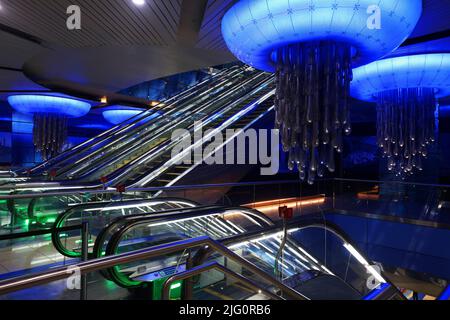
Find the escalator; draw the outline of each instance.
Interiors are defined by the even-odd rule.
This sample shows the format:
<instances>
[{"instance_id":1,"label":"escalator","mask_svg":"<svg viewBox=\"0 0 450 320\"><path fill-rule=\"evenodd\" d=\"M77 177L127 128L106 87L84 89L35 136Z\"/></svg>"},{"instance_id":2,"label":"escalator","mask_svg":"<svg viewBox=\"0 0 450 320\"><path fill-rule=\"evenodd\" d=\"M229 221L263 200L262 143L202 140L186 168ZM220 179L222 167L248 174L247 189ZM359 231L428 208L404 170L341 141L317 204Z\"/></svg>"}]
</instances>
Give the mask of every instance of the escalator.
<instances>
[{"instance_id":1,"label":"escalator","mask_svg":"<svg viewBox=\"0 0 450 320\"><path fill-rule=\"evenodd\" d=\"M112 214L112 210L120 210L120 205L111 208L112 218L103 230L92 231L91 258L97 258L118 255L150 248L169 247L183 241L203 237L217 242L233 252L235 258L239 257L265 273L283 285L289 287L301 297L312 299L341 299L350 300L379 298L388 296L393 299L401 299L397 289L386 280L375 290L367 286L371 274L367 271L369 265L345 255L339 257L340 262L346 263L345 275L336 264L323 262L321 258L312 253L308 243L304 242L303 235L313 229L332 231L342 248L352 245L340 229L331 224L324 225L322 221L314 219L299 219L289 224L285 230L257 211L244 208L229 208L221 206L203 206L193 203L182 204L182 199L160 199L159 205L167 201L175 202L177 208L169 207L153 207L153 212L122 215ZM246 299L255 298L255 293L251 290L244 290L228 279L220 269L224 268L232 274L238 274L260 289L273 295L286 298L274 287L238 263L204 247L176 250L163 256L122 264L101 272L104 277L120 287L150 293L157 298L161 298L163 284L171 279L191 270L208 270L203 277L198 274L192 278L191 294L197 299L212 299L222 297L237 299ZM88 220L90 224L99 219L102 215L98 212L93 215L67 213L60 216L58 227L75 224ZM66 246L62 252L79 254L79 248L72 247L77 241L72 241L72 246ZM279 256L284 230L288 234L286 244ZM184 286L190 282L185 280L177 283ZM353 255L361 255L353 246ZM94 212L100 208L90 205Z\"/></svg>"},{"instance_id":2,"label":"escalator","mask_svg":"<svg viewBox=\"0 0 450 320\"><path fill-rule=\"evenodd\" d=\"M243 129L253 124L273 108L272 98L274 91L273 76L247 67L239 67L235 66L222 72L201 84L165 102L164 106L159 108L164 112L161 116L154 118L153 113L147 111L80 145L28 171L27 176L31 181L2 188L11 188L48 190L81 188L96 188L121 185L132 186L165 186L173 184L194 168L198 164L186 165L176 165L171 157L171 151L176 142L171 141L173 131L177 129L185 129L191 132L195 130L195 121L203 121L203 130L214 129L220 130L229 129ZM49 172L51 172L51 182L49 182Z\"/></svg>"},{"instance_id":3,"label":"escalator","mask_svg":"<svg viewBox=\"0 0 450 320\"><path fill-rule=\"evenodd\" d=\"M214 111L214 107L221 104L233 88L240 86L253 85L255 78L263 76L253 71L246 73L238 69L230 72L225 80L214 81L201 91L192 99L178 99L172 104L166 106L167 111L163 116L149 122L124 135L121 133L119 137L105 147L95 151L67 166L59 169L57 174L57 178L66 178L84 181L92 180L111 171L116 170L144 154L154 147L170 138L171 132L176 129L185 127L191 117L197 115ZM104 167L112 167L105 171ZM103 170L98 171L98 167ZM92 173L96 176L91 177Z\"/></svg>"}]
</instances>

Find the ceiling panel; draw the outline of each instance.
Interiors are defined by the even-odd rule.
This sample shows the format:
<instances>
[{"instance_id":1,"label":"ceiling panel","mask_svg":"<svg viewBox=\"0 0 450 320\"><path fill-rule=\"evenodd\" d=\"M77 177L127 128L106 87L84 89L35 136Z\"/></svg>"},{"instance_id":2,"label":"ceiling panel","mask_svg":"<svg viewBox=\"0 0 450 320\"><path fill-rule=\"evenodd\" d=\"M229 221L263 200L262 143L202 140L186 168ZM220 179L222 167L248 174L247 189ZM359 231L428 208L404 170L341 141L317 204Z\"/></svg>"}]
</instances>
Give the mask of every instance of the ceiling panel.
<instances>
[{"instance_id":1,"label":"ceiling panel","mask_svg":"<svg viewBox=\"0 0 450 320\"><path fill-rule=\"evenodd\" d=\"M197 45L198 47L203 48L215 50L228 50L222 36L221 31L221 22L224 15L227 10L235 1L233 0L209 0L205 14L204 20L200 31L198 44Z\"/></svg>"},{"instance_id":2,"label":"ceiling panel","mask_svg":"<svg viewBox=\"0 0 450 320\"><path fill-rule=\"evenodd\" d=\"M44 49L42 46L33 42L26 40L20 38L5 32L0 31L0 41L1 45L0 56L0 67L5 68L21 69L25 61L26 61Z\"/></svg>"},{"instance_id":3,"label":"ceiling panel","mask_svg":"<svg viewBox=\"0 0 450 320\"><path fill-rule=\"evenodd\" d=\"M0 14L0 23L40 38L55 46L80 47L93 47L111 45L169 45L175 42L180 15L181 0L150 0L142 7L135 6L131 0L77 0L76 4L80 6L82 14L82 30L69 31L66 26L66 20L68 16L66 12L68 6L74 4L73 0L2 0L2 10Z\"/></svg>"}]
</instances>

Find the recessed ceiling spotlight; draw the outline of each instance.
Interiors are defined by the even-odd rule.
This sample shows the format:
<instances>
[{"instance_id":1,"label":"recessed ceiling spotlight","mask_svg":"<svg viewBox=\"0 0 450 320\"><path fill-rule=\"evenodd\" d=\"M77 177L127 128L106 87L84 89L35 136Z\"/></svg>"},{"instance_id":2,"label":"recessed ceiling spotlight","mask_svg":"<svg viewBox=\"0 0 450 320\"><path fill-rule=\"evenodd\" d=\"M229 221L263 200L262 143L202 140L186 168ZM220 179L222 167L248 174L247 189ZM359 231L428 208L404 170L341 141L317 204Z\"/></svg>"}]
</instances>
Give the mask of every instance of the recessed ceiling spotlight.
<instances>
[{"instance_id":1,"label":"recessed ceiling spotlight","mask_svg":"<svg viewBox=\"0 0 450 320\"><path fill-rule=\"evenodd\" d=\"M146 3L145 0L132 0L135 5L141 6L145 4Z\"/></svg>"}]
</instances>

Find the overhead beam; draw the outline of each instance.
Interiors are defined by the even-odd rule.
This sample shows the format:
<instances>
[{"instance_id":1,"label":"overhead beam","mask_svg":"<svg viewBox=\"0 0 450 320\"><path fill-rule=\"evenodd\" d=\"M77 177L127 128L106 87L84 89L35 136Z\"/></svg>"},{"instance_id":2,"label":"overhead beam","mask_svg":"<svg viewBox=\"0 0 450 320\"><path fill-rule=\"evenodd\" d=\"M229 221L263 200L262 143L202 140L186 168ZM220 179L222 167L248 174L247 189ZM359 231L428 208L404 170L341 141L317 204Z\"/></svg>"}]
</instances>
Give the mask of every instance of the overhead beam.
<instances>
[{"instance_id":1,"label":"overhead beam","mask_svg":"<svg viewBox=\"0 0 450 320\"><path fill-rule=\"evenodd\" d=\"M0 31L2 31L10 34L20 38L34 43L40 45L44 45L44 41L41 39L32 35L19 30L0 23Z\"/></svg>"},{"instance_id":2,"label":"overhead beam","mask_svg":"<svg viewBox=\"0 0 450 320\"><path fill-rule=\"evenodd\" d=\"M195 46L198 40L200 31L206 11L208 0L183 0L182 4L180 21L177 36L177 43L181 45L191 47Z\"/></svg>"},{"instance_id":3,"label":"overhead beam","mask_svg":"<svg viewBox=\"0 0 450 320\"><path fill-rule=\"evenodd\" d=\"M446 30L429 34L422 36L407 39L402 45L402 47L417 44L438 40L450 37L450 29Z\"/></svg>"}]
</instances>

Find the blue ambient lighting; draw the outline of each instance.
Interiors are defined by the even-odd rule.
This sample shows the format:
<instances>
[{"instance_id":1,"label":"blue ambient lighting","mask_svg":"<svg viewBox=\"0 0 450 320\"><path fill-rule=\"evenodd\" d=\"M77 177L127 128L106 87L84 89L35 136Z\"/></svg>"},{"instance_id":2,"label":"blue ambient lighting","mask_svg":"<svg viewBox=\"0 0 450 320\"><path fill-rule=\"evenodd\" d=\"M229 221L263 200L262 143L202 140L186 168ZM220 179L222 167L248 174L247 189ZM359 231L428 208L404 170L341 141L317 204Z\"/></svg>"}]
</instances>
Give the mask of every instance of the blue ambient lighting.
<instances>
[{"instance_id":1,"label":"blue ambient lighting","mask_svg":"<svg viewBox=\"0 0 450 320\"><path fill-rule=\"evenodd\" d=\"M390 284L386 283L383 283L377 288L373 290L362 299L363 300L374 300L384 291L390 287Z\"/></svg>"},{"instance_id":2,"label":"blue ambient lighting","mask_svg":"<svg viewBox=\"0 0 450 320\"><path fill-rule=\"evenodd\" d=\"M368 24L371 15L367 9L374 4L374 0L279 0L275 1L257 0L242 0L237 3L225 14L222 24L222 34L229 49L238 59L259 69L271 72L275 71L275 65L272 59L275 49L296 43L324 40L330 40L351 45L354 53L353 66L359 66L369 63L382 57L396 49L411 33L415 27L422 13L422 0L391 0L377 1L380 10L381 24L381 29L369 29Z\"/></svg>"},{"instance_id":3,"label":"blue ambient lighting","mask_svg":"<svg viewBox=\"0 0 450 320\"><path fill-rule=\"evenodd\" d=\"M450 286L447 286L441 294L437 299L438 300L450 300Z\"/></svg>"},{"instance_id":4,"label":"blue ambient lighting","mask_svg":"<svg viewBox=\"0 0 450 320\"><path fill-rule=\"evenodd\" d=\"M145 110L141 108L125 106L116 105L112 106L106 108L103 112L103 116L106 121L115 125L119 124L135 116L144 112ZM145 119L149 120L153 119L160 114L156 113Z\"/></svg>"},{"instance_id":5,"label":"blue ambient lighting","mask_svg":"<svg viewBox=\"0 0 450 320\"><path fill-rule=\"evenodd\" d=\"M450 106L439 106L439 116L440 118L445 117L449 117L450 115Z\"/></svg>"},{"instance_id":6,"label":"blue ambient lighting","mask_svg":"<svg viewBox=\"0 0 450 320\"><path fill-rule=\"evenodd\" d=\"M378 93L385 91L397 89L418 88L426 88L435 89L436 97L439 98L450 95L450 54L423 54L419 55L406 56L380 60L353 70L353 79L351 92L353 97L367 101L375 101Z\"/></svg>"},{"instance_id":7,"label":"blue ambient lighting","mask_svg":"<svg viewBox=\"0 0 450 320\"><path fill-rule=\"evenodd\" d=\"M8 97L9 104L18 112L26 114L49 114L65 116L72 118L82 117L90 111L91 105L86 102L74 99L62 97L41 95L15 95Z\"/></svg>"}]
</instances>

